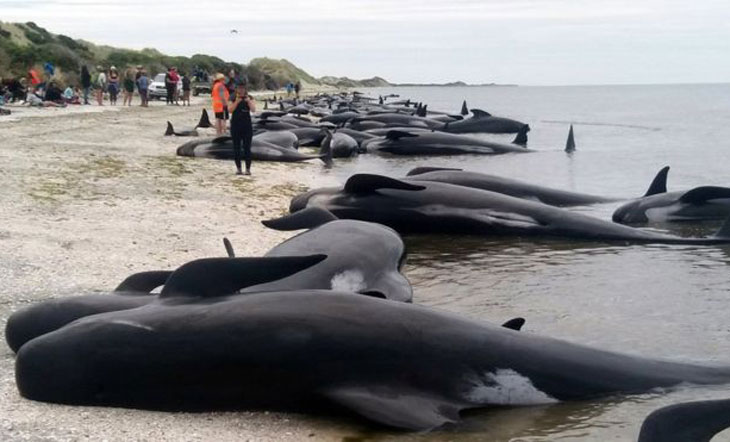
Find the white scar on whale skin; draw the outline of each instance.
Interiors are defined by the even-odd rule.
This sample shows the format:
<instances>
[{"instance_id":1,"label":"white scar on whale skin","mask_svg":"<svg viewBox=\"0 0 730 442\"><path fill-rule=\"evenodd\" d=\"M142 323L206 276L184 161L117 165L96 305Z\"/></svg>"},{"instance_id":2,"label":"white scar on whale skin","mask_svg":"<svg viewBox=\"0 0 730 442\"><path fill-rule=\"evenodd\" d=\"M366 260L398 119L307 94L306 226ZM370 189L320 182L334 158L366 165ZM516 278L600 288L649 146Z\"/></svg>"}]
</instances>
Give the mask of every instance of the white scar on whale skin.
<instances>
[{"instance_id":1,"label":"white scar on whale skin","mask_svg":"<svg viewBox=\"0 0 730 442\"><path fill-rule=\"evenodd\" d=\"M347 270L333 276L331 283L331 288L336 291L359 292L365 288L364 274L357 270Z\"/></svg>"},{"instance_id":2,"label":"white scar on whale skin","mask_svg":"<svg viewBox=\"0 0 730 442\"><path fill-rule=\"evenodd\" d=\"M489 372L482 377L473 377L467 380L474 386L471 390L465 394L470 401L482 404L515 405L529 405L554 403L559 401L534 387L530 379L511 369L498 369L493 373Z\"/></svg>"},{"instance_id":3,"label":"white scar on whale skin","mask_svg":"<svg viewBox=\"0 0 730 442\"><path fill-rule=\"evenodd\" d=\"M109 323L123 325L135 328L143 329L149 331L153 331L155 330L151 327L147 326L131 321L121 320L114 320Z\"/></svg>"}]
</instances>

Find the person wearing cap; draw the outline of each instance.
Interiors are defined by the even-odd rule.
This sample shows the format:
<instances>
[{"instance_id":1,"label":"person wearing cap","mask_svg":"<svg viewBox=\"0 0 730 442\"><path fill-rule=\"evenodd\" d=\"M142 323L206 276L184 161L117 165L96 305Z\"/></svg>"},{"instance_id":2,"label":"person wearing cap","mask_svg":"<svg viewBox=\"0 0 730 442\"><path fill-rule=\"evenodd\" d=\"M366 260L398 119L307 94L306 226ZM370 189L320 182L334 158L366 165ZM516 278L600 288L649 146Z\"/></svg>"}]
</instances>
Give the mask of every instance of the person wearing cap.
<instances>
[{"instance_id":1,"label":"person wearing cap","mask_svg":"<svg viewBox=\"0 0 730 442\"><path fill-rule=\"evenodd\" d=\"M230 95L225 83L226 77L221 73L217 73L215 76L214 84L212 88L211 96L212 100L212 105L216 120L215 124L216 130L216 134L219 136L223 135L225 131L226 120L228 119L228 102Z\"/></svg>"},{"instance_id":2,"label":"person wearing cap","mask_svg":"<svg viewBox=\"0 0 730 442\"><path fill-rule=\"evenodd\" d=\"M241 162L241 152L243 149L243 158L245 162L245 174L250 176L251 160L251 148L253 133L251 112L255 112L255 104L252 98L248 95L245 83L242 82L236 85L235 96L235 100L229 103L228 108L231 115L231 135L233 143L234 153L234 159L236 166L238 175L242 175Z\"/></svg>"}]
</instances>

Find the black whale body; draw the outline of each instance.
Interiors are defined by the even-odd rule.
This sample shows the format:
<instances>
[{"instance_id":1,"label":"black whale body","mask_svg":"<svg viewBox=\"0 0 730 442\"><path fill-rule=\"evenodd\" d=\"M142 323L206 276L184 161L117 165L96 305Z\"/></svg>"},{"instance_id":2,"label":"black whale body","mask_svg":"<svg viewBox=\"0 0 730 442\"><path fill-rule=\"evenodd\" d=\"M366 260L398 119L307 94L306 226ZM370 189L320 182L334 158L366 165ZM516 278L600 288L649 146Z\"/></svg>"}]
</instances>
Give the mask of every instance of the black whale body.
<instances>
[{"instance_id":1,"label":"black whale body","mask_svg":"<svg viewBox=\"0 0 730 442\"><path fill-rule=\"evenodd\" d=\"M78 405L106 405L147 409L190 410L261 407L308 410L324 401L349 410L377 423L412 430L426 430L458 420L460 410L492 405L542 403L557 400L579 400L620 393L635 393L682 383L719 384L730 382L730 367L710 367L660 361L603 351L471 320L429 308L333 291L301 291L297 292L270 292L241 296L165 301L136 309L90 316L30 341L20 349L16 362L16 380L21 396L33 400ZM505 394L503 388L519 383L521 394Z\"/></svg>"},{"instance_id":2,"label":"black whale body","mask_svg":"<svg viewBox=\"0 0 730 442\"><path fill-rule=\"evenodd\" d=\"M349 178L344 187L320 188L295 196L290 205L290 211L295 212L308 207L323 207L342 219L356 219L384 224L403 234L414 233L440 233L527 236L541 236L575 238L597 241L616 241L631 243L695 244L701 245L730 243L730 222L726 222L716 235L708 238L683 238L629 227L563 209L494 192L439 182L399 180L379 175L357 174Z\"/></svg>"}]
</instances>

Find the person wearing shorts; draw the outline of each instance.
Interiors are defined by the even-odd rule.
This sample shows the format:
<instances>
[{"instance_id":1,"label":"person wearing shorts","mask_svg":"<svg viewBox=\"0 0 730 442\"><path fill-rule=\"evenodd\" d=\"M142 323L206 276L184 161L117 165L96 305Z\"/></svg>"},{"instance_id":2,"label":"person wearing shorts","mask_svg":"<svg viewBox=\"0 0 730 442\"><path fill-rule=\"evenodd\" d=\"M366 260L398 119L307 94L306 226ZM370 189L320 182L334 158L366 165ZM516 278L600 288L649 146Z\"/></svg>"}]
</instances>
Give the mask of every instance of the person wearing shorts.
<instances>
[{"instance_id":1,"label":"person wearing shorts","mask_svg":"<svg viewBox=\"0 0 730 442\"><path fill-rule=\"evenodd\" d=\"M226 126L226 121L228 118L228 102L230 95L225 83L225 75L218 73L215 77L214 86L213 84L211 95L213 111L216 119L215 123L216 133L218 136L222 136L225 132Z\"/></svg>"}]
</instances>

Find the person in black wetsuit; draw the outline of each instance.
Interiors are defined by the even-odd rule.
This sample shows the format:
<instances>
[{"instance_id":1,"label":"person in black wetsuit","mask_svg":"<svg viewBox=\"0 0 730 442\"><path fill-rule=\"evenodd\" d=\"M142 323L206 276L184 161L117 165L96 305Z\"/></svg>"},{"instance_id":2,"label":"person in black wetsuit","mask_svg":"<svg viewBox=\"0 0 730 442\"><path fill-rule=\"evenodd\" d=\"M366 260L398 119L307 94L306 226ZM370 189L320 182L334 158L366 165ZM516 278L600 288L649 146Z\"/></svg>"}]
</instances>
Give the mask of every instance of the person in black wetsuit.
<instances>
[{"instance_id":1,"label":"person in black wetsuit","mask_svg":"<svg viewBox=\"0 0 730 442\"><path fill-rule=\"evenodd\" d=\"M251 146L253 134L252 122L250 113L255 111L255 103L252 98L247 94L246 85L241 83L236 86L236 96L235 101L229 102L228 109L231 115L230 122L230 130L233 143L234 153L234 158L238 175L242 175L241 162L241 152L243 149L243 156L245 163L245 174L250 176L251 156Z\"/></svg>"}]
</instances>

